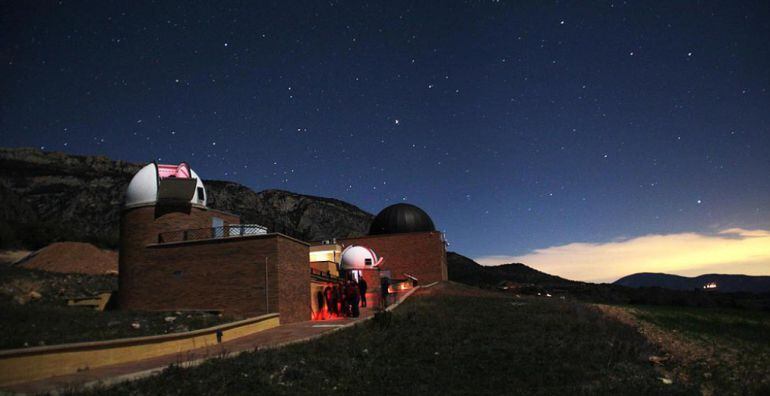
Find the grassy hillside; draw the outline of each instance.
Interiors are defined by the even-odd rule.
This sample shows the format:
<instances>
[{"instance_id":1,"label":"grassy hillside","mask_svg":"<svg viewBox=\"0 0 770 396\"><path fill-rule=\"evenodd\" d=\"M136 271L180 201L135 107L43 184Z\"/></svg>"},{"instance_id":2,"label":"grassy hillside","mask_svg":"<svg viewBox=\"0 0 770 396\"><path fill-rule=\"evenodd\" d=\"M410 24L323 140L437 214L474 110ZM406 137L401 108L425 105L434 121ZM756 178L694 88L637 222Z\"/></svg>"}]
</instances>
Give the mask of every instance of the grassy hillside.
<instances>
[{"instance_id":1,"label":"grassy hillside","mask_svg":"<svg viewBox=\"0 0 770 396\"><path fill-rule=\"evenodd\" d=\"M678 377L702 384L702 389L712 390L719 394L770 394L770 313L751 310L653 306L638 306L624 308L640 321L644 332L665 346L676 361Z\"/></svg>"},{"instance_id":2,"label":"grassy hillside","mask_svg":"<svg viewBox=\"0 0 770 396\"><path fill-rule=\"evenodd\" d=\"M213 360L194 368L172 368L155 377L88 392L92 394L314 394L519 394L523 395L554 394L677 394L689 393L693 389L677 383L666 385L659 378L660 374L647 362L647 357L656 352L635 330L614 320L605 319L597 310L582 304L554 299L516 298L463 286L443 284L419 293L390 315L309 342L280 349L247 353L231 359Z\"/></svg>"}]
</instances>

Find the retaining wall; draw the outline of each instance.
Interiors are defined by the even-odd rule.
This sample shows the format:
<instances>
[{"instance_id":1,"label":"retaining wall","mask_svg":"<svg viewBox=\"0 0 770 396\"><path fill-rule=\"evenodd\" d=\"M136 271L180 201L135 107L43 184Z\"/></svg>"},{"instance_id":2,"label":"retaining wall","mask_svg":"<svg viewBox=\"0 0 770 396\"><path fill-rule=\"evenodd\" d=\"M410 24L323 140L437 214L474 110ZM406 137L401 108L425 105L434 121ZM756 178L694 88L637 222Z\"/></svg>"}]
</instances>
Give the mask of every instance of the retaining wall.
<instances>
[{"instance_id":1,"label":"retaining wall","mask_svg":"<svg viewBox=\"0 0 770 396\"><path fill-rule=\"evenodd\" d=\"M218 353L217 331L222 331L222 342L228 341L279 326L279 315L274 313L209 328L182 333L92 342L77 343L0 351L0 386L8 385L73 373L91 368L105 366L146 359L176 353L181 353L201 348L212 348L212 353Z\"/></svg>"}]
</instances>

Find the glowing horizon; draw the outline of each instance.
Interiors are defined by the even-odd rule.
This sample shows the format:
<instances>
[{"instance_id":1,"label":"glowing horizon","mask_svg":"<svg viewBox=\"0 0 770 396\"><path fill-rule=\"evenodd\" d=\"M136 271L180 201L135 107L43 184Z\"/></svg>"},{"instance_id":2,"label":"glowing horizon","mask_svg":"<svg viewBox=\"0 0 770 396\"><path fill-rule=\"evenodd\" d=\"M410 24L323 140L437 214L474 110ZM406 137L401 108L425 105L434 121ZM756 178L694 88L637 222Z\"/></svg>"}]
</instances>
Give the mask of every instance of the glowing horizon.
<instances>
[{"instance_id":1,"label":"glowing horizon","mask_svg":"<svg viewBox=\"0 0 770 396\"><path fill-rule=\"evenodd\" d=\"M708 273L757 275L770 275L770 230L757 229L729 228L711 234L691 232L672 234L654 234L600 243L588 243L578 242L538 249L522 256L496 255L485 256L474 259L481 265L492 265L519 262L544 272L569 279L593 282L612 282L624 276L641 272L656 272L687 276L695 276Z\"/></svg>"}]
</instances>

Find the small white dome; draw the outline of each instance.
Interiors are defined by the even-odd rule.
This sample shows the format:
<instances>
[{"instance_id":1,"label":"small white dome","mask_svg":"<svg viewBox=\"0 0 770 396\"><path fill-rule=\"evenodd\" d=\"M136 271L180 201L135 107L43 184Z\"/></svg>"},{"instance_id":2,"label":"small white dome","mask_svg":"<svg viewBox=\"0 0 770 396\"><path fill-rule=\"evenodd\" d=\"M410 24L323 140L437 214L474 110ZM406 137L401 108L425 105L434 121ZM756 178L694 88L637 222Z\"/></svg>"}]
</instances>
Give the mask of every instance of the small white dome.
<instances>
[{"instance_id":1,"label":"small white dome","mask_svg":"<svg viewBox=\"0 0 770 396\"><path fill-rule=\"evenodd\" d=\"M148 204L155 204L158 200L158 190L159 184L163 182L163 179L159 179L158 170L155 163L150 163L138 171L129 183L125 196L124 204L126 207L137 206ZM206 206L207 197L203 183L199 176L194 171L190 169L190 179L195 179L196 183L195 190L189 202L195 204Z\"/></svg>"},{"instance_id":2,"label":"small white dome","mask_svg":"<svg viewBox=\"0 0 770 396\"><path fill-rule=\"evenodd\" d=\"M376 267L382 262L382 258L378 258L375 252L371 249L361 246L355 245L351 245L342 252L341 263L341 268L347 270L353 270Z\"/></svg>"}]
</instances>

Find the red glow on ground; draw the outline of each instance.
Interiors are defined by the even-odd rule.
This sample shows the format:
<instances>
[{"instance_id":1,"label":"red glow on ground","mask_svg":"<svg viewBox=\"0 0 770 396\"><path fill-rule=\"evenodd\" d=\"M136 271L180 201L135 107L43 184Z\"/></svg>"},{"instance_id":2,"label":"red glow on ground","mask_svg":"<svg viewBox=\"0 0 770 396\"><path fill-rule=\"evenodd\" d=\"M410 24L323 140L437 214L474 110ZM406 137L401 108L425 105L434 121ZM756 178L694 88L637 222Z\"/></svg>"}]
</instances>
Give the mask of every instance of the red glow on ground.
<instances>
[{"instance_id":1,"label":"red glow on ground","mask_svg":"<svg viewBox=\"0 0 770 396\"><path fill-rule=\"evenodd\" d=\"M318 312L312 312L311 315L311 320L317 321L324 320L331 320L342 319L345 317L331 312L329 312L328 308L325 307L324 309Z\"/></svg>"}]
</instances>

